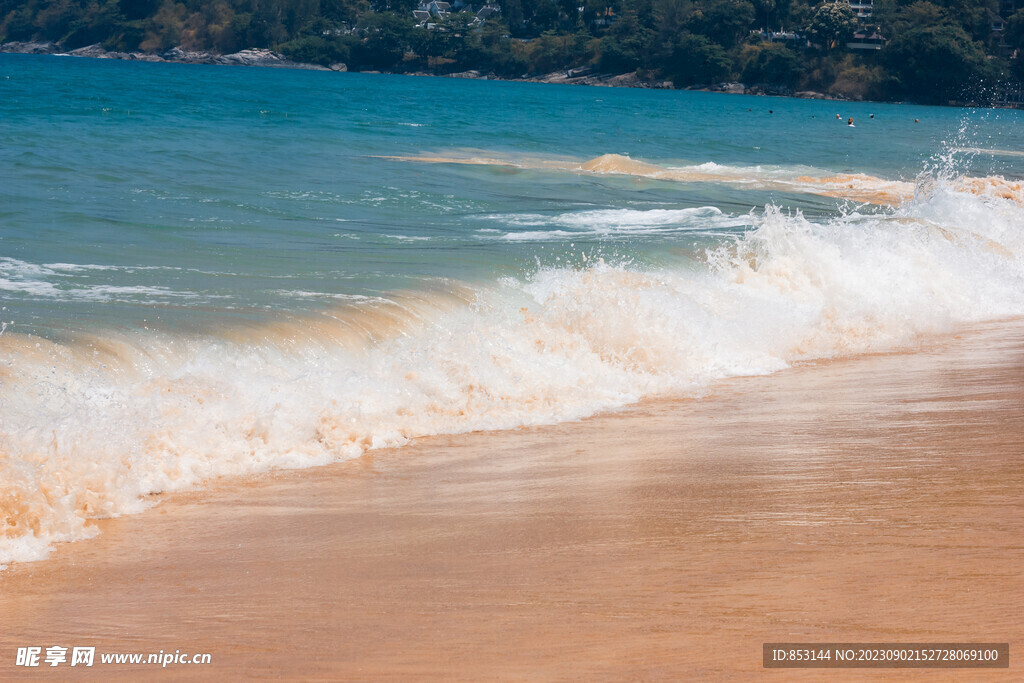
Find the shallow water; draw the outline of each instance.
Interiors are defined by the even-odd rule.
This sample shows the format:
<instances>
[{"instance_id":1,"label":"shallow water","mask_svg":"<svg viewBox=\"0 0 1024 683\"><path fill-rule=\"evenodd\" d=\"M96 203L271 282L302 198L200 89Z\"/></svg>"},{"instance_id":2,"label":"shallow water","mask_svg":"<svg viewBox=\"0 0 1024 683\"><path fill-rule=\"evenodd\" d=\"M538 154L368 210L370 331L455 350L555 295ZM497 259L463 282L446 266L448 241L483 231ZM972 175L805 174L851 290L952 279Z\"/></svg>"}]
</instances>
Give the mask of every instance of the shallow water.
<instances>
[{"instance_id":1,"label":"shallow water","mask_svg":"<svg viewBox=\"0 0 1024 683\"><path fill-rule=\"evenodd\" d=\"M898 348L964 323L1024 314L1024 209L1021 113L547 85L0 55L0 452L0 562L42 557L53 542L88 537L90 519L140 510L150 493L187 487L215 476L321 464L424 435L553 423L620 407L649 396L698 395L725 376L767 374L797 361Z\"/></svg>"}]
</instances>

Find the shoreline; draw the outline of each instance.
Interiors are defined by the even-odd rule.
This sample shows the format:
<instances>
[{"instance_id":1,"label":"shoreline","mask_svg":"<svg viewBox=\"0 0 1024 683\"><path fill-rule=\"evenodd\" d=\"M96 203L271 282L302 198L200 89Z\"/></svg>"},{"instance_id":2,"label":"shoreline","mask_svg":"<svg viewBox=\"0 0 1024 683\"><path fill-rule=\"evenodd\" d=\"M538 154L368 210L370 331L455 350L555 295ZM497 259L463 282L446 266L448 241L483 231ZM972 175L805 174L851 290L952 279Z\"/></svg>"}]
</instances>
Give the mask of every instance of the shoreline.
<instances>
[{"instance_id":1,"label":"shoreline","mask_svg":"<svg viewBox=\"0 0 1024 683\"><path fill-rule=\"evenodd\" d=\"M676 88L670 81L643 81L635 73L613 74L598 74L585 67L520 78L501 78L473 70L444 74L419 71L413 72L392 72L362 71L354 73L362 73L479 80L489 80L603 87L615 87L710 92L846 102L874 102L870 100L858 100L812 91L795 92L766 84L745 85L737 82L723 83L707 87ZM163 53L127 52L107 51L97 44L65 52L56 43L28 42L8 42L0 45L0 53L48 55L163 63L198 64L232 66L249 66L303 70L348 72L347 65L338 63L327 66L292 61L281 54L265 48L253 48L226 55L202 51L186 51L179 47L171 48ZM904 102L878 102L888 104L904 104Z\"/></svg>"},{"instance_id":2,"label":"shoreline","mask_svg":"<svg viewBox=\"0 0 1024 683\"><path fill-rule=\"evenodd\" d=\"M990 109L1022 109L1014 105L982 105L970 102L924 105L917 105L913 102L858 99L814 91L793 91L787 87L768 84L745 85L739 82L725 82L707 86L677 88L669 81L646 81L639 78L635 72L616 74L595 73L588 67L559 70L546 74L514 78L503 78L473 70L449 73L435 73L422 71L406 72L355 71L354 73L539 83L601 87L615 87L688 91L847 102ZM171 48L163 53L127 52L108 51L96 44L65 52L56 43L28 42L10 42L0 44L0 53L47 55L160 63L196 64L226 66L247 66L318 71L348 72L347 64L339 63L326 66L318 64L296 62L268 48L251 48L225 55L203 51L186 51L179 47Z\"/></svg>"},{"instance_id":3,"label":"shoreline","mask_svg":"<svg viewBox=\"0 0 1024 683\"><path fill-rule=\"evenodd\" d=\"M1013 650L1024 636L1024 619L1014 605L1021 590L1021 486L1024 482L1024 322L1012 320L982 324L914 350L805 364L769 376L727 379L702 398L650 400L627 410L547 427L432 437L335 465L212 482L203 490L164 495L159 505L141 514L103 521L100 537L59 547L47 561L15 565L0 575L0 612L8 626L0 636L0 671L11 675L14 647L94 644L100 652L180 650L213 653L211 666L166 668L167 676L275 675L289 677L603 678L761 674L760 643L787 640L850 642L1009 641ZM93 667L93 675L132 678L153 666ZM958 672L920 671L917 675L952 679Z\"/></svg>"}]
</instances>

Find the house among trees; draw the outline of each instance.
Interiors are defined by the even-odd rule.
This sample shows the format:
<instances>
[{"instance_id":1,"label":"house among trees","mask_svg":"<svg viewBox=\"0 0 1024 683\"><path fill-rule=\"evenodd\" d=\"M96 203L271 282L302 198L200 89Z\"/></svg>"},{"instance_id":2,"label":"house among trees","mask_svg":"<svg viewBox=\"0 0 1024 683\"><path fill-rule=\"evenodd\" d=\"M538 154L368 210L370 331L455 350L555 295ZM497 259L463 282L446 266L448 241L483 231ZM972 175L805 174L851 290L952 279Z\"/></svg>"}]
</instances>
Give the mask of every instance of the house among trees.
<instances>
[{"instance_id":1,"label":"house among trees","mask_svg":"<svg viewBox=\"0 0 1024 683\"><path fill-rule=\"evenodd\" d=\"M482 23L488 19L500 15L500 7L497 5L485 5L477 12L476 17L479 23Z\"/></svg>"},{"instance_id":2,"label":"house among trees","mask_svg":"<svg viewBox=\"0 0 1024 683\"><path fill-rule=\"evenodd\" d=\"M845 43L846 48L852 50L861 50L874 51L881 50L888 40L880 34L880 28L867 25L872 16L873 6L873 0L845 0L853 12L861 28L855 31Z\"/></svg>"},{"instance_id":3,"label":"house among trees","mask_svg":"<svg viewBox=\"0 0 1024 683\"><path fill-rule=\"evenodd\" d=\"M603 12L599 13L592 23L592 26L597 29L607 28L616 22L619 18L613 8L609 6Z\"/></svg>"},{"instance_id":4,"label":"house among trees","mask_svg":"<svg viewBox=\"0 0 1024 683\"><path fill-rule=\"evenodd\" d=\"M430 15L442 19L446 18L451 12L451 7L450 3L439 0L431 0L430 2L422 1L417 9L421 11L425 11Z\"/></svg>"},{"instance_id":5,"label":"house among trees","mask_svg":"<svg viewBox=\"0 0 1024 683\"><path fill-rule=\"evenodd\" d=\"M862 29L854 33L850 41L845 44L847 48L853 50L881 50L885 45L887 41L876 29Z\"/></svg>"},{"instance_id":6,"label":"house among trees","mask_svg":"<svg viewBox=\"0 0 1024 683\"><path fill-rule=\"evenodd\" d=\"M421 0L420 4L413 12L413 16L419 26L434 29L438 24L431 22L432 19L443 20L450 16L453 12L474 12L473 7L462 0L456 0L452 3L436 0L427 1ZM469 26L480 26L490 18L499 16L501 12L499 5L485 5L477 11Z\"/></svg>"},{"instance_id":7,"label":"house among trees","mask_svg":"<svg viewBox=\"0 0 1024 683\"><path fill-rule=\"evenodd\" d=\"M752 36L757 37L764 41L771 42L777 42L801 48L808 47L809 43L805 37L795 32L782 30L778 31L771 31L764 29L750 31Z\"/></svg>"},{"instance_id":8,"label":"house among trees","mask_svg":"<svg viewBox=\"0 0 1024 683\"><path fill-rule=\"evenodd\" d=\"M1005 58L1013 55L1015 51L1015 47L1012 43L1007 41L1008 18L1012 17L1017 11L1019 2L1016 0L1001 0L999 14L991 16L990 37L990 42L997 54Z\"/></svg>"},{"instance_id":9,"label":"house among trees","mask_svg":"<svg viewBox=\"0 0 1024 683\"><path fill-rule=\"evenodd\" d=\"M873 0L847 0L848 3L858 19L863 22L872 17Z\"/></svg>"}]
</instances>

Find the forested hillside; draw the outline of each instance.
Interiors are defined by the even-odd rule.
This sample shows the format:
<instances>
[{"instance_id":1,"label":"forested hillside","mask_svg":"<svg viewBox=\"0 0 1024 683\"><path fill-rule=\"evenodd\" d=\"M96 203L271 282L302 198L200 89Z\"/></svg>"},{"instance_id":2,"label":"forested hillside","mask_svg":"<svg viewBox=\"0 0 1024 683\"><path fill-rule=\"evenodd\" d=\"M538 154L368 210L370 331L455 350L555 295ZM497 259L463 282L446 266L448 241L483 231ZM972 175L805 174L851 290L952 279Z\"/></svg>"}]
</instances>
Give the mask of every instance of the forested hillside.
<instances>
[{"instance_id":1,"label":"forested hillside","mask_svg":"<svg viewBox=\"0 0 1024 683\"><path fill-rule=\"evenodd\" d=\"M474 70L509 79L569 69L590 69L602 73L636 73L643 80L672 82L678 88L736 80L765 85L779 92L813 90L852 98L912 100L921 102L984 101L999 83L1018 80L1024 72L1024 1L1018 10L1015 0L875 0L869 16L858 17L846 2L811 3L806 0L495 0L490 9L458 3L426 18L413 16L419 0L41 0L0 0L0 41L55 41L67 50L98 43L110 50L160 53L172 47L226 53L246 48L272 48L297 61L321 64L344 63L352 70L441 73ZM883 49L853 49L867 35L885 41Z\"/></svg>"}]
</instances>

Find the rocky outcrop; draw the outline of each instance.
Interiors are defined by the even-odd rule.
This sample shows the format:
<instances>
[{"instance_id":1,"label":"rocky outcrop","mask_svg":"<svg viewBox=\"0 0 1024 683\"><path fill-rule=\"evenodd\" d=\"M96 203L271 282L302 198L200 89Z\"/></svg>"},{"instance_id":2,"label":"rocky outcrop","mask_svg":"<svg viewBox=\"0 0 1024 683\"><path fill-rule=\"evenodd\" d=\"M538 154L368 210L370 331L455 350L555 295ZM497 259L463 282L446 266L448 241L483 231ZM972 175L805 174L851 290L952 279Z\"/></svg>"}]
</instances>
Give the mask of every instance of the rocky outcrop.
<instances>
[{"instance_id":1,"label":"rocky outcrop","mask_svg":"<svg viewBox=\"0 0 1024 683\"><path fill-rule=\"evenodd\" d=\"M728 83L722 83L712 86L708 89L714 92L720 92L732 94L746 94L746 87L744 84L736 82L730 82Z\"/></svg>"},{"instance_id":2,"label":"rocky outcrop","mask_svg":"<svg viewBox=\"0 0 1024 683\"><path fill-rule=\"evenodd\" d=\"M267 49L247 49L236 53L212 57L212 63L226 65L251 66L285 68L315 68L321 70L328 70L324 67L293 62L282 55Z\"/></svg>"},{"instance_id":3,"label":"rocky outcrop","mask_svg":"<svg viewBox=\"0 0 1024 683\"><path fill-rule=\"evenodd\" d=\"M675 86L669 81L646 81L639 78L635 73L619 74L604 74L594 73L590 68L583 68L574 70L553 72L542 76L525 78L520 80L535 82L613 87L671 89Z\"/></svg>"},{"instance_id":4,"label":"rocky outcrop","mask_svg":"<svg viewBox=\"0 0 1024 683\"><path fill-rule=\"evenodd\" d=\"M251 66L281 68L299 68L324 70L328 67L294 62L280 54L268 49L248 49L225 55L219 55L203 51L189 51L177 46L164 52L161 56L164 61L180 63L227 65L238 66Z\"/></svg>"},{"instance_id":5,"label":"rocky outcrop","mask_svg":"<svg viewBox=\"0 0 1024 683\"><path fill-rule=\"evenodd\" d=\"M811 99L842 100L848 99L840 95L823 93L814 91L802 91L796 92L785 86L769 84L757 84L749 86L736 82L732 82L706 86L693 86L692 89L733 94L762 95Z\"/></svg>"},{"instance_id":6,"label":"rocky outcrop","mask_svg":"<svg viewBox=\"0 0 1024 683\"><path fill-rule=\"evenodd\" d=\"M60 52L60 48L56 43L50 42L10 42L0 45L0 52L23 54L54 54Z\"/></svg>"},{"instance_id":7,"label":"rocky outcrop","mask_svg":"<svg viewBox=\"0 0 1024 683\"><path fill-rule=\"evenodd\" d=\"M341 63L334 64L329 67L293 62L282 55L267 49L250 49L227 55L219 55L204 51L190 51L177 46L159 54L140 52L130 52L108 51L99 44L82 47L63 53L60 45L55 43L27 42L12 42L0 45L0 52L31 54L66 54L71 56L104 59L114 59L138 61L252 66L319 70L347 71L346 65Z\"/></svg>"},{"instance_id":8,"label":"rocky outcrop","mask_svg":"<svg viewBox=\"0 0 1024 683\"><path fill-rule=\"evenodd\" d=\"M450 73L445 75L450 78L471 79L488 79L488 76L484 75L479 71L475 70L469 70L469 71Z\"/></svg>"},{"instance_id":9,"label":"rocky outcrop","mask_svg":"<svg viewBox=\"0 0 1024 683\"><path fill-rule=\"evenodd\" d=\"M746 89L746 94L753 95L764 95L786 97L791 97L793 93L792 89L787 86L761 83L750 86Z\"/></svg>"},{"instance_id":10,"label":"rocky outcrop","mask_svg":"<svg viewBox=\"0 0 1024 683\"><path fill-rule=\"evenodd\" d=\"M65 54L72 56L105 59L116 59L123 60L157 62L164 61L160 56L148 53L140 52L129 52L107 51L98 44L88 46L69 51Z\"/></svg>"},{"instance_id":11,"label":"rocky outcrop","mask_svg":"<svg viewBox=\"0 0 1024 683\"><path fill-rule=\"evenodd\" d=\"M167 50L160 55L163 60L178 63L208 64L213 63L214 55L204 51L190 51L177 46Z\"/></svg>"},{"instance_id":12,"label":"rocky outcrop","mask_svg":"<svg viewBox=\"0 0 1024 683\"><path fill-rule=\"evenodd\" d=\"M102 48L101 44L95 44L88 46L72 50L65 53L71 56L95 58L122 58L126 57L125 53L109 52Z\"/></svg>"}]
</instances>

